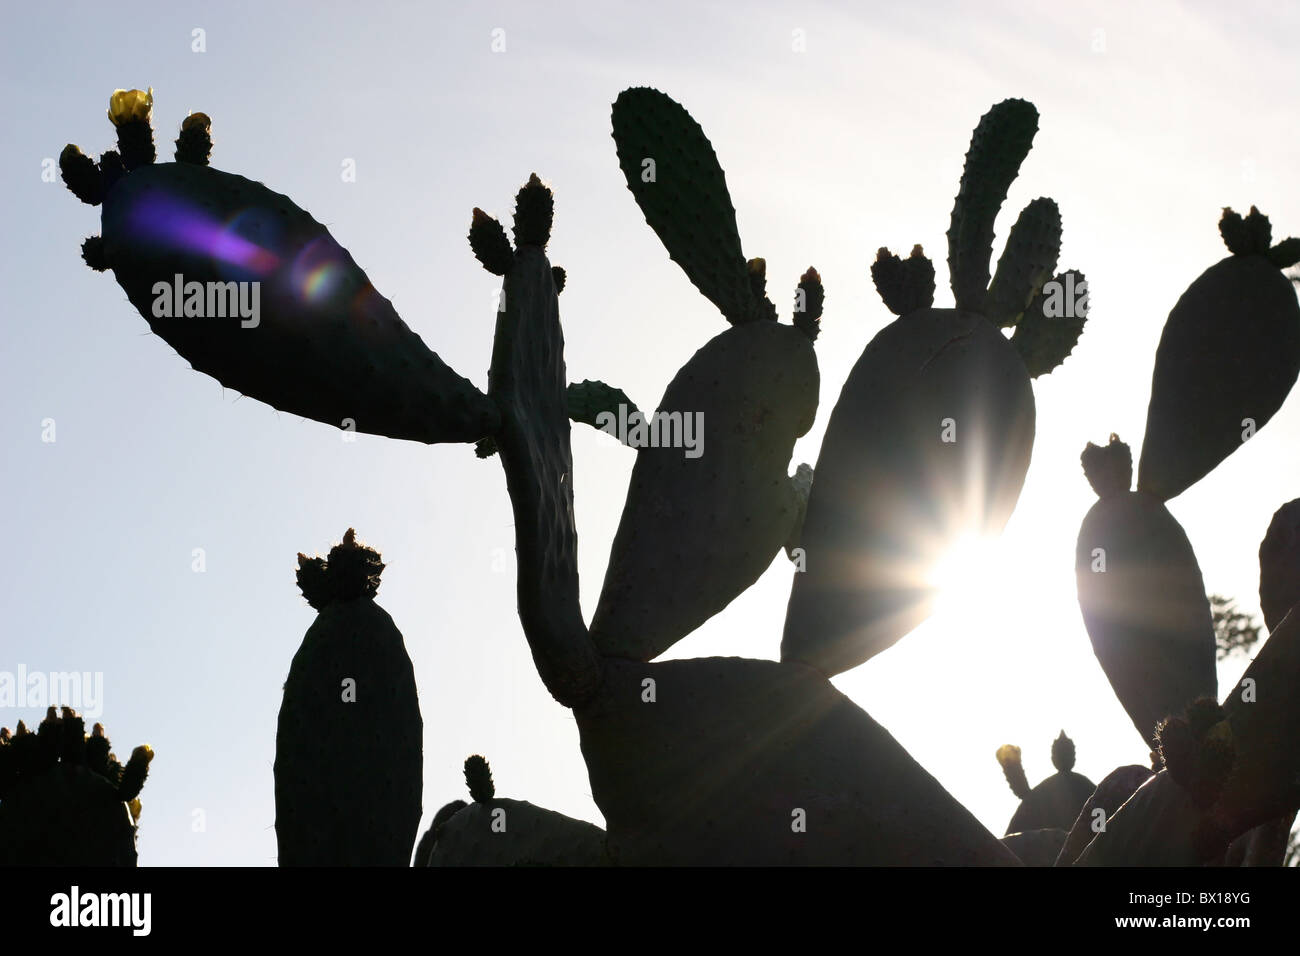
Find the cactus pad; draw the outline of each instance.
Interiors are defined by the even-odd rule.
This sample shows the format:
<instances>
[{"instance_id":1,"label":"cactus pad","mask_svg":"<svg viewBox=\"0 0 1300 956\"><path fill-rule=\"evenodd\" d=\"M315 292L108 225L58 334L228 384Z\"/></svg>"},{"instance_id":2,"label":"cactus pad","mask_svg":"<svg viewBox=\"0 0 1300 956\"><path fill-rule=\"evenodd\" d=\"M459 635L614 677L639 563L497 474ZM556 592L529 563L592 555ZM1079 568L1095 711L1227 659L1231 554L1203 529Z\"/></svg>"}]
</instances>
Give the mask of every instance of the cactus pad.
<instances>
[{"instance_id":1,"label":"cactus pad","mask_svg":"<svg viewBox=\"0 0 1300 956\"><path fill-rule=\"evenodd\" d=\"M306 566L318 568L322 580L355 596L326 601L292 659L277 724L275 765L276 832L280 866L408 865L416 838L421 814L423 728L413 670L402 636L389 615L372 600L368 581L377 585L377 553L356 545L351 533L320 567L309 560ZM304 594L313 588L305 581Z\"/></svg>"},{"instance_id":2,"label":"cactus pad","mask_svg":"<svg viewBox=\"0 0 1300 956\"><path fill-rule=\"evenodd\" d=\"M1034 434L1034 401L1028 375L1006 338L979 314L931 309L902 317L881 331L867 346L848 378L826 428L803 528L807 570L795 575L782 644L782 660L800 660L831 676L853 667L891 646L930 615L935 594L927 573L960 536L998 534L1011 515L1027 473Z\"/></svg>"},{"instance_id":3,"label":"cactus pad","mask_svg":"<svg viewBox=\"0 0 1300 956\"><path fill-rule=\"evenodd\" d=\"M1037 198L1027 205L1012 228L987 295L985 313L990 320L1001 327L1014 326L1044 285L1053 275L1058 260L1061 242L1061 218L1056 204L1051 198Z\"/></svg>"},{"instance_id":4,"label":"cactus pad","mask_svg":"<svg viewBox=\"0 0 1300 956\"><path fill-rule=\"evenodd\" d=\"M1216 644L1210 609L1197 559L1183 529L1159 500L1140 491L1109 494L1097 501L1083 521L1076 546L1076 576L1080 608L1095 654L1119 700L1149 748L1153 747L1156 724L1170 714L1180 713L1192 700L1216 693Z\"/></svg>"},{"instance_id":5,"label":"cactus pad","mask_svg":"<svg viewBox=\"0 0 1300 956\"><path fill-rule=\"evenodd\" d=\"M1054 370L1071 354L1081 335L1087 319L1088 297L1086 276L1076 270L1068 270L1053 277L1034 297L1017 321L1011 341L1031 377L1037 378Z\"/></svg>"},{"instance_id":6,"label":"cactus pad","mask_svg":"<svg viewBox=\"0 0 1300 956\"><path fill-rule=\"evenodd\" d=\"M1007 99L995 105L982 117L973 133L948 231L948 260L952 290L958 309L983 312L989 283L995 220L1009 189L1030 149L1038 127L1038 112L1032 103L1018 99Z\"/></svg>"},{"instance_id":7,"label":"cactus pad","mask_svg":"<svg viewBox=\"0 0 1300 956\"><path fill-rule=\"evenodd\" d=\"M819 378L813 346L804 333L790 325L759 321L725 330L700 349L669 384L650 427L643 427L635 443L659 447L640 447L591 628L592 637L603 654L649 661L725 607L766 570L794 527L799 510L787 471L795 440L810 428L816 412ZM694 448L684 446L689 424Z\"/></svg>"},{"instance_id":8,"label":"cactus pad","mask_svg":"<svg viewBox=\"0 0 1300 956\"><path fill-rule=\"evenodd\" d=\"M0 866L76 866L83 867L136 866L136 823L139 813L139 798L154 752L146 745L135 748L125 766L118 761L101 724L95 724L91 735L87 737L83 718L70 708L50 709L34 734L20 721L15 734L0 728Z\"/></svg>"},{"instance_id":9,"label":"cactus pad","mask_svg":"<svg viewBox=\"0 0 1300 956\"><path fill-rule=\"evenodd\" d=\"M1259 550L1260 575L1259 596L1265 623L1271 633L1300 601L1300 499L1295 499L1279 508L1273 516Z\"/></svg>"},{"instance_id":10,"label":"cactus pad","mask_svg":"<svg viewBox=\"0 0 1300 956\"><path fill-rule=\"evenodd\" d=\"M1294 288L1268 254L1269 222L1255 211L1243 219L1227 210L1220 228L1230 247L1239 250L1208 269L1189 286L1173 308L1163 330L1155 360L1145 436L1138 471L1138 487L1166 501L1183 492L1239 448L1272 418L1288 396L1300 371L1300 308Z\"/></svg>"},{"instance_id":11,"label":"cactus pad","mask_svg":"<svg viewBox=\"0 0 1300 956\"><path fill-rule=\"evenodd\" d=\"M648 663L609 659L601 694L575 712L594 799L605 817L611 855L621 865L1015 865L1016 859L877 723L814 670L798 664L733 658L709 658ZM647 700L647 680L653 683L653 701Z\"/></svg>"},{"instance_id":12,"label":"cactus pad","mask_svg":"<svg viewBox=\"0 0 1300 956\"><path fill-rule=\"evenodd\" d=\"M647 220L673 258L691 281L734 325L763 316L762 301L753 295L725 177L711 145L701 128L681 105L656 89L632 88L621 92L612 107L613 132L619 161L629 187Z\"/></svg>"}]
</instances>

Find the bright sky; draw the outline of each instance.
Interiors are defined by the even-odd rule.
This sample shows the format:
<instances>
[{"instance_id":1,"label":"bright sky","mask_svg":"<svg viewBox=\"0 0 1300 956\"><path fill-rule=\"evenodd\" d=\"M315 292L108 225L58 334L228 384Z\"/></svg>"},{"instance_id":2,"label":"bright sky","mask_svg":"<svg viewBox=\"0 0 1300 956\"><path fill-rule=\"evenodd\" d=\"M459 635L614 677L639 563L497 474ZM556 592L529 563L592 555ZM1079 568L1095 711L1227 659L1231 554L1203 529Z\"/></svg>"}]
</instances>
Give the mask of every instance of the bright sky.
<instances>
[{"instance_id":1,"label":"bright sky","mask_svg":"<svg viewBox=\"0 0 1300 956\"><path fill-rule=\"evenodd\" d=\"M214 166L267 182L326 223L408 322L455 369L485 387L498 282L475 263L465 238L474 205L508 218L515 190L535 170L555 188L557 213L550 255L570 276L562 301L570 379L602 378L652 408L675 371L726 323L669 259L626 189L610 136L609 105L625 86L654 85L686 105L710 137L727 174L747 255L767 258L769 287L785 321L798 274L815 264L828 289L821 339L822 411L790 463L815 462L823 428L847 373L869 339L891 320L867 274L876 248L924 245L939 269L938 305L950 305L944 236L972 126L994 101L1018 95L1039 106L1040 132L1000 217L995 255L1020 208L1037 195L1054 196L1065 220L1062 265L1087 272L1092 316L1082 342L1062 368L1036 383L1038 438L1021 503L1000 544L1001 569L895 647L835 681L999 836L1016 805L992 754L1001 743L1021 744L1031 784L1050 772L1049 744L1062 727L1077 741L1078 769L1096 781L1118 764L1145 762L1145 750L1095 662L1074 598L1073 549L1080 521L1094 499L1077 462L1084 443L1117 431L1139 453L1155 347L1167 312L1192 279L1226 254L1215 228L1222 206L1260 206L1281 236L1300 233L1300 143L1291 98L1300 12L1271 3L897 4L692 3L602 4L80 3L10 10L0 42L7 119L0 159L0 280L7 292L0 359L0 471L11 544L0 553L0 670L103 672L103 720L120 756L145 741L158 753L142 796L141 865L273 865L276 852L272 771L276 717L289 662L314 616L294 585L295 553L324 551L351 525L389 562L378 599L402 629L416 669L425 728L425 823L443 803L465 795L460 763L473 752L490 759L499 792L599 823L572 719L541 687L515 614L512 518L499 463L476 460L469 445L426 446L342 433L224 391L153 336L110 277L86 269L78 250L99 216L40 172L68 141L96 155L114 142L105 111L113 88L152 86L162 158L189 109L213 117ZM1296 399L1213 475L1170 503L1198 552L1207 587L1257 611L1257 546L1276 507L1300 494L1300 403ZM573 435L583 606L594 610L634 453L582 426ZM793 568L781 555L758 584L667 655L776 657ZM40 720L40 709L0 708L0 724ZM1245 660L1223 665L1221 683L1237 677ZM43 419L55 420L56 442L42 442ZM194 548L204 549L206 571L192 571Z\"/></svg>"}]
</instances>

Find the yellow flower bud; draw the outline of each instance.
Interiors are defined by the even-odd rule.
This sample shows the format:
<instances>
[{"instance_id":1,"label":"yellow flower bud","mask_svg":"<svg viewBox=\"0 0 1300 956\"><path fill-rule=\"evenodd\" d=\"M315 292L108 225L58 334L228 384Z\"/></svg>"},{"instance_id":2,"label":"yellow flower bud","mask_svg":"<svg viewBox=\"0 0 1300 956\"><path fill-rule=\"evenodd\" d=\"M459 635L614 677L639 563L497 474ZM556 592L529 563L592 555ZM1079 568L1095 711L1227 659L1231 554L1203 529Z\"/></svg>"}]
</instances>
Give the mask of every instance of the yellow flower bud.
<instances>
[{"instance_id":1,"label":"yellow flower bud","mask_svg":"<svg viewBox=\"0 0 1300 956\"><path fill-rule=\"evenodd\" d=\"M138 823L140 817L142 806L138 797L129 801L128 806L133 822Z\"/></svg>"},{"instance_id":2,"label":"yellow flower bud","mask_svg":"<svg viewBox=\"0 0 1300 956\"><path fill-rule=\"evenodd\" d=\"M151 111L153 103L152 87L147 92L139 90L115 90L111 97L108 115L115 127L132 122L140 122L149 123L151 119Z\"/></svg>"},{"instance_id":3,"label":"yellow flower bud","mask_svg":"<svg viewBox=\"0 0 1300 956\"><path fill-rule=\"evenodd\" d=\"M182 121L181 130L184 131L194 128L209 129L211 125L210 119L205 113L199 112L192 112Z\"/></svg>"}]
</instances>

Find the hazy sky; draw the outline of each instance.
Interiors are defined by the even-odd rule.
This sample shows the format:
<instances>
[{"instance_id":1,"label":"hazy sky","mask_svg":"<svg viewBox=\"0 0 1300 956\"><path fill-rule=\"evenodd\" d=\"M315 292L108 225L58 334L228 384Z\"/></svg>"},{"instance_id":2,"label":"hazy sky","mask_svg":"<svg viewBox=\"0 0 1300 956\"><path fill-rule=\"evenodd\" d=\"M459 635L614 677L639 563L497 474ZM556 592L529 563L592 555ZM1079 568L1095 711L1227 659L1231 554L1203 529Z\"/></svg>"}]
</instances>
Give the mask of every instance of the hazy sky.
<instances>
[{"instance_id":1,"label":"hazy sky","mask_svg":"<svg viewBox=\"0 0 1300 956\"><path fill-rule=\"evenodd\" d=\"M416 669L425 728L425 816L465 792L460 763L473 752L490 759L499 792L599 823L572 719L541 687L515 614L512 517L499 462L477 460L468 445L426 446L340 432L225 391L153 336L112 279L81 264L79 243L99 230L98 213L40 174L68 141L96 155L115 141L105 111L114 88L153 87L161 159L189 109L213 117L214 166L266 182L327 224L412 327L454 368L485 388L498 282L476 264L465 238L474 205L507 219L517 187L535 170L555 188L557 217L549 254L570 276L561 301L569 379L602 378L652 408L675 371L726 323L668 258L625 187L610 136L609 105L625 86L653 85L685 104L709 135L726 171L747 255L767 258L769 289L786 322L797 276L813 263L826 281L820 416L790 463L815 462L823 428L846 375L869 339L891 320L867 274L876 248L924 245L939 269L938 305L950 305L944 236L972 126L994 101L1019 95L1039 106L1040 132L999 220L996 255L1016 214L1034 196L1054 196L1065 220L1061 263L1089 276L1091 317L1081 344L1061 368L1036 383L1038 434L1025 492L1000 545L1001 572L883 655L834 680L998 835L1016 806L992 754L1001 743L1021 744L1031 784L1050 772L1049 744L1062 727L1077 741L1078 770L1094 779L1146 752L1093 657L1074 598L1073 549L1080 521L1094 500L1077 463L1083 445L1116 431L1139 452L1156 343L1167 312L1192 279L1226 254L1215 228L1222 206L1260 206L1280 237L1300 232L1300 147L1292 91L1300 13L1279 4L725 4L693 1L611 4L75 3L10 9L0 46L7 119L0 159L0 277L6 290L0 368L0 487L8 504L9 545L0 551L0 670L103 672L103 720L120 756L147 740L158 754L142 797L141 864L274 864L274 727L289 663L314 615L294 586L295 553L325 551L351 525L389 562L378 598L402 629ZM1257 610L1257 547L1274 509L1300 494L1300 406L1294 398L1249 444L1169 506L1195 545L1207 585ZM583 606L594 610L634 453L580 426L573 436ZM757 585L666 655L776 657L793 567L780 555ZM0 708L0 724L40 720L41 710ZM1222 665L1221 684L1238 676L1245 660ZM54 419L56 441L42 441L43 420Z\"/></svg>"}]
</instances>

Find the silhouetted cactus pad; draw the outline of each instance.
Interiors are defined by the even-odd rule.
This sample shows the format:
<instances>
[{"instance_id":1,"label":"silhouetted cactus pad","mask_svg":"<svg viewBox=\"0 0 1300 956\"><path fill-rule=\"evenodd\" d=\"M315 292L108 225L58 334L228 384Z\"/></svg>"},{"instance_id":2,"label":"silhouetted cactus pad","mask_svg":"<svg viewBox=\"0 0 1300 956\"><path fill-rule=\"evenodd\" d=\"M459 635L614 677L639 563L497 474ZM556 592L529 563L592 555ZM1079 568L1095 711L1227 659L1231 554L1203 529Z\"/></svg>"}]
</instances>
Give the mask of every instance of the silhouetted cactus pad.
<instances>
[{"instance_id":1,"label":"silhouetted cactus pad","mask_svg":"<svg viewBox=\"0 0 1300 956\"><path fill-rule=\"evenodd\" d=\"M1207 697L1192 702L1187 708L1186 715L1169 716L1160 723L1156 735L1160 758L1164 767L1191 796L1196 804L1204 809L1211 808L1217 799L1235 759L1235 750L1231 725L1215 698Z\"/></svg>"},{"instance_id":2,"label":"silhouetted cactus pad","mask_svg":"<svg viewBox=\"0 0 1300 956\"><path fill-rule=\"evenodd\" d=\"M799 664L732 658L708 658L648 663L607 659L605 684L590 703L575 710L593 796L605 818L611 857L621 865L1013 865L1017 860L883 729L818 672Z\"/></svg>"},{"instance_id":3,"label":"silhouetted cactus pad","mask_svg":"<svg viewBox=\"0 0 1300 956\"><path fill-rule=\"evenodd\" d=\"M999 841L1012 852L1025 866L1053 866L1068 836L1066 830L1055 828L1047 828L1025 831L1010 832Z\"/></svg>"},{"instance_id":4,"label":"silhouetted cactus pad","mask_svg":"<svg viewBox=\"0 0 1300 956\"><path fill-rule=\"evenodd\" d=\"M1075 865L1110 867L1122 866L1183 867L1204 865L1227 846L1216 839L1206 826L1206 820L1189 795L1168 773L1159 773L1142 785L1107 821L1105 830L1096 834L1075 861Z\"/></svg>"},{"instance_id":5,"label":"silhouetted cactus pad","mask_svg":"<svg viewBox=\"0 0 1300 956\"><path fill-rule=\"evenodd\" d=\"M1287 614L1300 600L1300 499L1296 499L1284 505L1275 512L1259 549L1260 575L1260 603L1266 626L1272 632Z\"/></svg>"},{"instance_id":6,"label":"silhouetted cactus pad","mask_svg":"<svg viewBox=\"0 0 1300 956\"><path fill-rule=\"evenodd\" d=\"M92 735L87 738L83 719L69 708L51 708L35 733L30 733L20 720L16 735L0 729L0 866L136 866L135 833L140 804L137 798L146 779L153 752L146 744L135 748L125 766L117 761L101 724L94 724Z\"/></svg>"},{"instance_id":7,"label":"silhouetted cactus pad","mask_svg":"<svg viewBox=\"0 0 1300 956\"><path fill-rule=\"evenodd\" d=\"M1049 373L1065 361L1077 344L1087 320L1088 297L1086 276L1077 270L1067 270L1056 276L1038 292L1017 321L1011 341L1031 377L1036 378Z\"/></svg>"},{"instance_id":8,"label":"silhouetted cactus pad","mask_svg":"<svg viewBox=\"0 0 1300 956\"><path fill-rule=\"evenodd\" d=\"M509 271L514 259L514 250L500 222L475 206L472 213L472 222L468 237L473 253L488 272L502 277Z\"/></svg>"},{"instance_id":9,"label":"silhouetted cactus pad","mask_svg":"<svg viewBox=\"0 0 1300 956\"><path fill-rule=\"evenodd\" d=\"M495 796L495 787L488 762L480 755L474 755L466 759L464 766L464 774L467 787L473 801L481 803L489 801Z\"/></svg>"},{"instance_id":10,"label":"silhouetted cactus pad","mask_svg":"<svg viewBox=\"0 0 1300 956\"><path fill-rule=\"evenodd\" d=\"M820 320L823 312L825 293L821 278L817 270L810 266L801 277L796 288L795 306L793 312L793 324L805 332L811 341L815 342L820 331Z\"/></svg>"},{"instance_id":11,"label":"silhouetted cactus pad","mask_svg":"<svg viewBox=\"0 0 1300 956\"><path fill-rule=\"evenodd\" d=\"M531 245L544 249L549 241L554 215L554 201L552 192L534 172L517 194L513 231L516 246Z\"/></svg>"},{"instance_id":12,"label":"silhouetted cactus pad","mask_svg":"<svg viewBox=\"0 0 1300 956\"><path fill-rule=\"evenodd\" d=\"M1220 228L1228 244L1239 250L1203 272L1184 292L1169 315L1157 351L1144 441L1138 471L1138 488L1168 501L1201 479L1265 425L1281 407L1300 373L1300 307L1293 284L1281 273L1268 248L1268 220L1254 211L1244 219L1226 209Z\"/></svg>"},{"instance_id":13,"label":"silhouetted cactus pad","mask_svg":"<svg viewBox=\"0 0 1300 956\"><path fill-rule=\"evenodd\" d=\"M119 284L153 330L195 366L224 385L286 411L342 428L425 442L474 441L497 427L497 412L485 396L441 361L405 323L328 230L286 197L241 176L188 162L143 166L120 180L104 198L102 230L105 256ZM154 312L163 294L171 316ZM231 298L243 289L242 311ZM177 297L175 276L184 282Z\"/></svg>"},{"instance_id":14,"label":"silhouetted cactus pad","mask_svg":"<svg viewBox=\"0 0 1300 956\"><path fill-rule=\"evenodd\" d=\"M1293 815L1300 798L1300 749L1294 744L1300 737L1300 708L1295 707L1295 689L1300 686L1300 616L1290 614L1279 623L1262 647L1255 651L1253 661L1231 693L1223 699L1223 710L1230 723L1233 763L1212 812L1218 828L1230 834L1241 833L1286 814Z\"/></svg>"},{"instance_id":15,"label":"silhouetted cactus pad","mask_svg":"<svg viewBox=\"0 0 1300 956\"><path fill-rule=\"evenodd\" d=\"M1095 828L1097 815L1094 811L1101 809L1101 820L1109 820L1140 787L1155 775L1151 769L1137 765L1129 765L1118 768L1103 778L1079 812L1060 851L1057 865L1069 865L1074 863L1096 834Z\"/></svg>"},{"instance_id":16,"label":"silhouetted cactus pad","mask_svg":"<svg viewBox=\"0 0 1300 956\"><path fill-rule=\"evenodd\" d=\"M638 445L658 441L660 447L640 447L590 632L601 654L645 660L656 657L723 608L759 578L788 539L800 509L787 473L794 442L812 426L818 399L819 374L812 343L799 328L773 322L755 322L725 330L698 351L674 377L659 404L653 428L641 427Z\"/></svg>"},{"instance_id":17,"label":"silhouetted cactus pad","mask_svg":"<svg viewBox=\"0 0 1300 956\"><path fill-rule=\"evenodd\" d=\"M1158 499L1141 491L1110 494L1097 501L1083 521L1076 546L1076 576L1080 608L1095 653L1115 692L1149 749L1152 745L1156 724L1171 713L1179 713L1195 698L1216 694L1216 645L1210 609L1196 556L1181 526Z\"/></svg>"},{"instance_id":18,"label":"silhouetted cactus pad","mask_svg":"<svg viewBox=\"0 0 1300 956\"><path fill-rule=\"evenodd\" d=\"M916 245L907 259L902 259L885 248L879 249L871 270L873 282L886 307L896 315L901 316L929 308L933 305L935 286L935 275L933 266L920 245Z\"/></svg>"},{"instance_id":19,"label":"silhouetted cactus pad","mask_svg":"<svg viewBox=\"0 0 1300 956\"><path fill-rule=\"evenodd\" d=\"M737 230L734 209L721 166L703 130L680 104L655 89L634 88L623 91L612 106L612 121L619 162L628 185L649 224L693 284L734 324L762 317L761 301L753 295Z\"/></svg>"},{"instance_id":20,"label":"silhouetted cactus pad","mask_svg":"<svg viewBox=\"0 0 1300 956\"><path fill-rule=\"evenodd\" d=\"M826 428L803 528L807 570L795 575L782 644L782 660L800 660L831 676L854 667L892 645L930 615L935 592L927 574L961 536L998 534L1012 513L1027 472L1034 435L1034 397L1023 365L1005 337L980 314L930 308L901 317L876 335L850 373Z\"/></svg>"},{"instance_id":21,"label":"silhouetted cactus pad","mask_svg":"<svg viewBox=\"0 0 1300 956\"><path fill-rule=\"evenodd\" d=\"M549 866L572 867L608 866L611 862L605 852L605 831L594 825L520 800L494 797L488 801L476 802L458 812L442 826L430 856L429 866Z\"/></svg>"},{"instance_id":22,"label":"silhouetted cactus pad","mask_svg":"<svg viewBox=\"0 0 1300 956\"><path fill-rule=\"evenodd\" d=\"M1095 790L1095 785L1084 776L1073 772L1074 758L1074 745L1063 732L1052 745L1052 762L1057 771L1023 795L1021 803L1013 815L1006 829L1007 835L1039 830L1061 830L1061 840L1055 847L1058 854L1065 841L1065 835L1073 824L1083 806Z\"/></svg>"},{"instance_id":23,"label":"silhouetted cactus pad","mask_svg":"<svg viewBox=\"0 0 1300 956\"><path fill-rule=\"evenodd\" d=\"M966 157L958 195L955 200L948 232L948 260L952 289L958 309L983 311L989 281L995 220L1010 186L1029 151L1038 128L1038 112L1032 103L1018 99L1007 99L995 105L981 118L974 131Z\"/></svg>"},{"instance_id":24,"label":"silhouetted cactus pad","mask_svg":"<svg viewBox=\"0 0 1300 956\"><path fill-rule=\"evenodd\" d=\"M329 601L315 618L290 666L277 723L275 765L276 834L280 866L408 866L421 815L423 733L414 673L400 633L389 615L364 593L356 599Z\"/></svg>"},{"instance_id":25,"label":"silhouetted cactus pad","mask_svg":"<svg viewBox=\"0 0 1300 956\"><path fill-rule=\"evenodd\" d=\"M602 415L608 414L617 419L620 415L629 416L638 411L637 407L622 390L599 381L585 380L581 382L567 384L566 392L568 416L571 420L597 428L601 428Z\"/></svg>"},{"instance_id":26,"label":"silhouetted cactus pad","mask_svg":"<svg viewBox=\"0 0 1300 956\"><path fill-rule=\"evenodd\" d=\"M1048 280L1052 277L1056 267L1061 243L1061 217L1054 199L1040 197L1030 202L1021 213L1009 234L1007 242L988 290L985 313L994 324L1004 327L1015 325Z\"/></svg>"},{"instance_id":27,"label":"silhouetted cactus pad","mask_svg":"<svg viewBox=\"0 0 1300 956\"><path fill-rule=\"evenodd\" d=\"M502 414L502 426L495 441L505 473L515 519L518 609L539 673L551 694L568 707L589 697L600 679L600 661L587 635L578 596L577 539L573 507L573 473L563 337L551 265L542 249L529 244L519 249L503 283L504 309L498 311L489 380L490 394Z\"/></svg>"}]
</instances>

